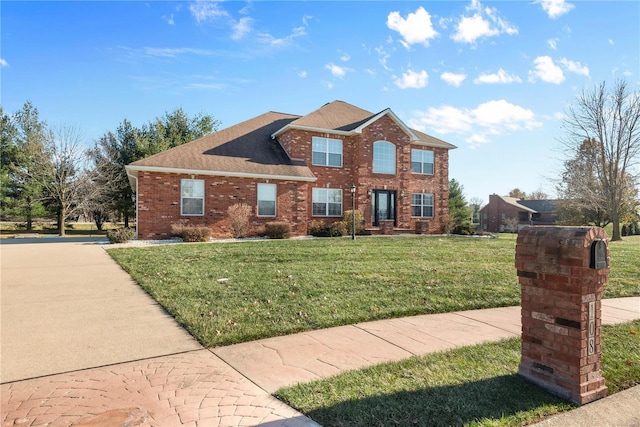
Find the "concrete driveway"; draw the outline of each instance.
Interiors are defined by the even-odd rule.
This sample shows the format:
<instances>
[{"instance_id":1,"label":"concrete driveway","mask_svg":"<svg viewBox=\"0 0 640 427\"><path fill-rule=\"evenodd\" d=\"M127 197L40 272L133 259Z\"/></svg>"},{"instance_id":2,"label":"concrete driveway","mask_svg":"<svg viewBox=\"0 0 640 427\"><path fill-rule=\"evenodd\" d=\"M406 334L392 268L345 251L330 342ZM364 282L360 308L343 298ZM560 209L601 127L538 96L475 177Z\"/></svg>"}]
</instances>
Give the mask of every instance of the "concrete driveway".
<instances>
[{"instance_id":1,"label":"concrete driveway","mask_svg":"<svg viewBox=\"0 0 640 427\"><path fill-rule=\"evenodd\" d=\"M13 240L10 245L6 239L0 244L1 310L0 334L1 360L0 382L4 383L65 372L184 352L203 348L187 332L150 297L115 263L95 240L53 239L37 239L38 243L28 240L23 241Z\"/></svg>"}]
</instances>

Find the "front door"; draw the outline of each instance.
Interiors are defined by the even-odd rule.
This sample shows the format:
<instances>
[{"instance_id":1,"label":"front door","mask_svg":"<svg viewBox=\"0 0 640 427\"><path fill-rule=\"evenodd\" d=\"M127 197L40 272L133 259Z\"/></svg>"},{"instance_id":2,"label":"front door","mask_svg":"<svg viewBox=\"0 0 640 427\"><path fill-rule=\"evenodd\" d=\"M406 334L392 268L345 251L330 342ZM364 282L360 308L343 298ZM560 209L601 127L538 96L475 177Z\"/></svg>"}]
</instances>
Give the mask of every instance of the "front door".
<instances>
[{"instance_id":1,"label":"front door","mask_svg":"<svg viewBox=\"0 0 640 427\"><path fill-rule=\"evenodd\" d=\"M394 220L394 227L396 224L396 191L380 190L374 190L373 199L373 225L379 227L380 221L389 220Z\"/></svg>"}]
</instances>

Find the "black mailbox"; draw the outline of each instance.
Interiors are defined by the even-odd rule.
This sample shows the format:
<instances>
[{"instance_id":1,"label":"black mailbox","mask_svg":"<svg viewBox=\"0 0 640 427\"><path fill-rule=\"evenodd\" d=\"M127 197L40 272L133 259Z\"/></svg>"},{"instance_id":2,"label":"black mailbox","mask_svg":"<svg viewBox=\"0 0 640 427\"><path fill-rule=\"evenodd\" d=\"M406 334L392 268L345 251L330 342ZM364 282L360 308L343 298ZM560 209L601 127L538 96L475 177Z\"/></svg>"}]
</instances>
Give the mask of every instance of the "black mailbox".
<instances>
[{"instance_id":1,"label":"black mailbox","mask_svg":"<svg viewBox=\"0 0 640 427\"><path fill-rule=\"evenodd\" d=\"M601 269L608 268L607 251L607 247L606 240L601 239L593 241L591 245L590 268L597 269Z\"/></svg>"}]
</instances>

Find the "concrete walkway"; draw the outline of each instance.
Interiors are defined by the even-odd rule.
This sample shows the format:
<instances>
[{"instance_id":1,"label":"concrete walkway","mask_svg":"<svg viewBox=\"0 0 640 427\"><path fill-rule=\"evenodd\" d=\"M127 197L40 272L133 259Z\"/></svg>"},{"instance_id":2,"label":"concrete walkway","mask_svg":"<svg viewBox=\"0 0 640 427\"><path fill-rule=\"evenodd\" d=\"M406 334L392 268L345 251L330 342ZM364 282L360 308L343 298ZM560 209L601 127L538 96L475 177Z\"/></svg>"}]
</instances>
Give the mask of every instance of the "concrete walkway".
<instances>
[{"instance_id":1,"label":"concrete walkway","mask_svg":"<svg viewBox=\"0 0 640 427\"><path fill-rule=\"evenodd\" d=\"M113 262L98 244L56 243L45 245L2 245L0 249L2 281L2 370L1 401L2 425L97 426L239 426L243 425L278 426L318 426L314 422L269 395L282 386L316 379L372 364L513 336L520 335L520 308L513 307L422 316L365 323L268 339L209 350L201 347L185 332ZM563 415L570 419L556 422L556 416L546 420L548 426L577 425L593 416L590 407L601 413L615 407L619 418L608 418L609 425L638 425L637 400L640 386L602 400ZM603 323L616 323L640 318L640 298L623 298L603 301Z\"/></svg>"}]
</instances>

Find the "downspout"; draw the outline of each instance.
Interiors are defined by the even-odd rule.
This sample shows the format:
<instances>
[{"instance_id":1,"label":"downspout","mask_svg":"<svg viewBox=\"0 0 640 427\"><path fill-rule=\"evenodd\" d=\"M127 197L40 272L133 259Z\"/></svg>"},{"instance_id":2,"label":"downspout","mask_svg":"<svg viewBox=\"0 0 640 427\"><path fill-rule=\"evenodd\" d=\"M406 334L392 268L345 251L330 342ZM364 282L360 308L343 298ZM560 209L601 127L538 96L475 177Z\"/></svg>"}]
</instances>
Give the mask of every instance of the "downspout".
<instances>
[{"instance_id":1,"label":"downspout","mask_svg":"<svg viewBox=\"0 0 640 427\"><path fill-rule=\"evenodd\" d=\"M132 179L135 180L135 211L136 233L136 240L139 240L138 225L139 220L138 213L138 205L139 207L138 200L138 179L137 175L133 175L128 172L130 172L127 167L127 175L130 180Z\"/></svg>"},{"instance_id":2,"label":"downspout","mask_svg":"<svg viewBox=\"0 0 640 427\"><path fill-rule=\"evenodd\" d=\"M134 176L135 182L135 204L136 224L136 240L139 240L138 227L139 223L138 206L139 208L138 197L138 180L137 176Z\"/></svg>"}]
</instances>

